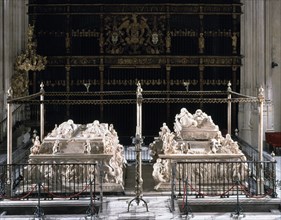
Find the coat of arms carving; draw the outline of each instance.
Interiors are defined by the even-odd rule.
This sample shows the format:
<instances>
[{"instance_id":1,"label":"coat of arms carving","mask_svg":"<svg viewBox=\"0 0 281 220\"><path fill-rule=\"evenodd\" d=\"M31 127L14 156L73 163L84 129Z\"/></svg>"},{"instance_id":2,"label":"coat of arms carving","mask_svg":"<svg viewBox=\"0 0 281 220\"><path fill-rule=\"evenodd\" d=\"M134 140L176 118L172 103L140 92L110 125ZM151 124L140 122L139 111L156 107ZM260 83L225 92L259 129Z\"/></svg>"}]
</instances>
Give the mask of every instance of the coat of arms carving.
<instances>
[{"instance_id":1,"label":"coat of arms carving","mask_svg":"<svg viewBox=\"0 0 281 220\"><path fill-rule=\"evenodd\" d=\"M165 21L165 16L147 18L141 15L133 14L131 16L119 17L115 17L109 16L105 17L105 23L104 36L105 40L104 45L100 46L104 48L105 53L112 54L160 54L164 52L164 46L163 42L165 27L164 23ZM100 35L103 36L103 34Z\"/></svg>"}]
</instances>

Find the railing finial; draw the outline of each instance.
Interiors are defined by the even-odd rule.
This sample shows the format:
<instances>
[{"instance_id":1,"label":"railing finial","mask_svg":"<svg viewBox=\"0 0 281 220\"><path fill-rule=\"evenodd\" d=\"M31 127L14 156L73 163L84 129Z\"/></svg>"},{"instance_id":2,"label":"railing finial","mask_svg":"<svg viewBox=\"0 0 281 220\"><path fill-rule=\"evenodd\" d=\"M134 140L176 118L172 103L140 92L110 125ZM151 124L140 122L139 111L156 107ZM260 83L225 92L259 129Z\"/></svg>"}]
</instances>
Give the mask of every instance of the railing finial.
<instances>
[{"instance_id":1,"label":"railing finial","mask_svg":"<svg viewBox=\"0 0 281 220\"><path fill-rule=\"evenodd\" d=\"M13 91L11 87L9 87L9 89L7 91L8 98L12 98L13 94Z\"/></svg>"},{"instance_id":2,"label":"railing finial","mask_svg":"<svg viewBox=\"0 0 281 220\"><path fill-rule=\"evenodd\" d=\"M230 81L229 81L227 85L228 86L227 90L228 92L232 91L231 86L232 85Z\"/></svg>"},{"instance_id":3,"label":"railing finial","mask_svg":"<svg viewBox=\"0 0 281 220\"><path fill-rule=\"evenodd\" d=\"M44 91L44 84L45 83L41 82L40 87L40 91Z\"/></svg>"}]
</instances>

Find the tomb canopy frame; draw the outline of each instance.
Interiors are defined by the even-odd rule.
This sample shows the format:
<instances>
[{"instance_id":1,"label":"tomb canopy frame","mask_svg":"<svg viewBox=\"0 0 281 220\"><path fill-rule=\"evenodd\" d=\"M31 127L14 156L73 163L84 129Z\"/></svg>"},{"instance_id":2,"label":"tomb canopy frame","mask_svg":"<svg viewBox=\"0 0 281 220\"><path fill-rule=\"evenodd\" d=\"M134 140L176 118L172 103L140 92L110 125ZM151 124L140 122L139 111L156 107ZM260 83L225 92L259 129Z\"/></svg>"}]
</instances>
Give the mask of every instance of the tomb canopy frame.
<instances>
[{"instance_id":1,"label":"tomb canopy frame","mask_svg":"<svg viewBox=\"0 0 281 220\"><path fill-rule=\"evenodd\" d=\"M8 124L7 129L7 165L12 164L12 104L36 104L40 105L40 137L42 142L44 135L44 105L78 105L89 104L93 105L136 104L139 100L135 97L136 91L114 91L92 92L59 92L53 93L45 92L43 83L41 83L39 92L31 95L17 98L12 97L13 93L11 89L8 90L7 107ZM231 134L231 103L260 103L259 132L259 160L263 162L263 143L262 138L263 130L262 119L264 96L264 89L260 86L258 97L249 96L234 92L230 89L232 84L228 83L228 87L226 91L142 91L142 104L159 103L166 103L170 104L175 103L216 103L220 104L224 103L228 103L228 133ZM9 166L7 166L8 168L7 172L8 182L12 181L11 173L9 170ZM71 99L71 97L79 97L79 100ZM214 96L218 96L217 98L209 97L207 96ZM96 99L89 99L89 97L96 97ZM63 99L54 99L58 97ZM263 177L259 180L262 181ZM80 98L84 96L84 99Z\"/></svg>"}]
</instances>

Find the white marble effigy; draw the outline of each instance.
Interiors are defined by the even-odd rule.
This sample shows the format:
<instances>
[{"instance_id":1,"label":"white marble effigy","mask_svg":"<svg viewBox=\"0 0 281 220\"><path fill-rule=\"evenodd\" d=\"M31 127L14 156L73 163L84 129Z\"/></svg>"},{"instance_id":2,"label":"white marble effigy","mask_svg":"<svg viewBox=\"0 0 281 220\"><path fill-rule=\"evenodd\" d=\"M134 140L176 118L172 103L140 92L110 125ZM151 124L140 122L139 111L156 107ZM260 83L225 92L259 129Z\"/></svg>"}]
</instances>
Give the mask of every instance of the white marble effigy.
<instances>
[{"instance_id":1,"label":"white marble effigy","mask_svg":"<svg viewBox=\"0 0 281 220\"><path fill-rule=\"evenodd\" d=\"M182 108L180 112L180 113L175 116L174 129L176 136L184 140L208 140L216 137L219 130L218 126L214 124L213 120L212 120L211 116L209 116L201 110L199 108L192 116L192 114L188 112L186 108Z\"/></svg>"},{"instance_id":2,"label":"white marble effigy","mask_svg":"<svg viewBox=\"0 0 281 220\"><path fill-rule=\"evenodd\" d=\"M246 157L239 148L237 142L233 141L228 133L225 137L223 137L217 125L216 126L211 117L199 109L193 114L189 113L186 108L182 108L179 114L175 115L174 129L173 133L164 122L161 128L160 127L159 137L156 137L154 142L150 144L151 152L154 162L153 177L155 181L155 189L160 190L166 187L170 190L171 172L171 161L206 162L213 162L217 161L228 162L246 161ZM238 173L233 170L221 170L215 174L219 177L229 175L224 172ZM213 175L212 168L206 166L204 172L206 175ZM190 171L190 175L194 175L194 173L198 173L195 169ZM243 167L243 169L247 169L247 167Z\"/></svg>"},{"instance_id":3,"label":"white marble effigy","mask_svg":"<svg viewBox=\"0 0 281 220\"><path fill-rule=\"evenodd\" d=\"M123 192L124 186L123 173L123 169L126 163L124 155L124 148L119 142L118 136L112 124L108 125L107 123L101 123L97 120L93 121L93 123L84 124L75 124L71 119L57 126L43 139L41 144L38 137L35 138L34 144L31 148L30 152L29 161L30 164L43 163L41 164L78 163L102 163L104 173L103 184L107 186L106 189L110 192ZM79 173L85 173L84 171ZM67 173L66 169L64 172Z\"/></svg>"}]
</instances>

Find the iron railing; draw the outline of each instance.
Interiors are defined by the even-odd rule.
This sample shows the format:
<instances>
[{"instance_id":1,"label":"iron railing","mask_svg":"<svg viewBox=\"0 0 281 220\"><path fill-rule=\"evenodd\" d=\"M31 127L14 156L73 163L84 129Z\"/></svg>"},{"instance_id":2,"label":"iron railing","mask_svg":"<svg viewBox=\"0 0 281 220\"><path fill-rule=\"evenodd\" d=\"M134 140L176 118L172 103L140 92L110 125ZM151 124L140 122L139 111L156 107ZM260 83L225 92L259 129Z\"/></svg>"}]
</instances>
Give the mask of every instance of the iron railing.
<instances>
[{"instance_id":1,"label":"iron railing","mask_svg":"<svg viewBox=\"0 0 281 220\"><path fill-rule=\"evenodd\" d=\"M41 190L41 198L77 198L85 196L89 196L90 191L92 190L94 197L97 193L101 194L101 184L99 184L99 189L97 189L97 184L101 181L98 181L101 174L100 168L101 167L94 163L61 163L59 164L54 163L50 164L22 164L0 165L0 198L18 199L19 200L37 196L38 186ZM9 180L7 174L9 171L10 173L11 180Z\"/></svg>"},{"instance_id":2,"label":"iron railing","mask_svg":"<svg viewBox=\"0 0 281 220\"><path fill-rule=\"evenodd\" d=\"M190 197L192 195L197 197L214 196L227 197L233 195L237 195L236 184L239 180L239 195L244 195L248 197L263 197L268 195L276 198L276 161L262 161L264 162L256 161L234 162L230 161L228 162L224 161L196 162L178 161L172 164L173 169L172 181L172 195L177 195L181 196L187 193Z\"/></svg>"},{"instance_id":3,"label":"iron railing","mask_svg":"<svg viewBox=\"0 0 281 220\"><path fill-rule=\"evenodd\" d=\"M238 143L239 147L245 155L246 156L248 161L259 161L259 151L251 145L242 139L237 136L232 135L232 139ZM264 160L269 161L273 160L272 156L267 153L264 150L263 155Z\"/></svg>"},{"instance_id":4,"label":"iron railing","mask_svg":"<svg viewBox=\"0 0 281 220\"><path fill-rule=\"evenodd\" d=\"M13 121L12 122L13 126L17 123L15 122L21 121L27 119L28 116L25 110L26 106L27 105L20 105L14 108L12 115L14 116L12 117ZM6 137L7 135L7 118L4 118L4 119L0 121L0 143L2 143Z\"/></svg>"}]
</instances>

